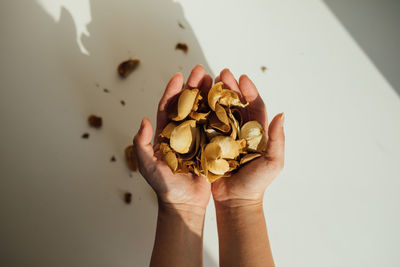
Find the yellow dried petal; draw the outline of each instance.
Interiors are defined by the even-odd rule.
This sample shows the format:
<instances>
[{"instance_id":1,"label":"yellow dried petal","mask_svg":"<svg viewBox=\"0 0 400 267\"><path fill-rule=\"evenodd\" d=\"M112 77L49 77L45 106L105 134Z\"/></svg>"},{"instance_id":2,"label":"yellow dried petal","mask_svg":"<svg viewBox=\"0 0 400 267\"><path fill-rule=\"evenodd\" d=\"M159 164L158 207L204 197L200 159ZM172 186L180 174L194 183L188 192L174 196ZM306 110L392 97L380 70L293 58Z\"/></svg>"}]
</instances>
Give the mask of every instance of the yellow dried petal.
<instances>
[{"instance_id":1,"label":"yellow dried petal","mask_svg":"<svg viewBox=\"0 0 400 267\"><path fill-rule=\"evenodd\" d=\"M221 157L227 159L234 159L239 156L241 149L241 142L239 141L235 141L232 137L228 136L215 136L210 142L210 144L214 143L219 145L221 149Z\"/></svg>"},{"instance_id":2,"label":"yellow dried petal","mask_svg":"<svg viewBox=\"0 0 400 267\"><path fill-rule=\"evenodd\" d=\"M196 103L196 99L198 99L199 91L198 89L184 89L179 97L178 101L177 110L177 115L171 119L175 121L180 121L186 118L192 110L195 103Z\"/></svg>"},{"instance_id":3,"label":"yellow dried petal","mask_svg":"<svg viewBox=\"0 0 400 267\"><path fill-rule=\"evenodd\" d=\"M185 160L190 160L195 157L195 156L197 153L200 146L201 139L201 135L200 130L199 128L192 128L195 132L195 144L191 150L188 153L180 155L181 158Z\"/></svg>"},{"instance_id":4,"label":"yellow dried petal","mask_svg":"<svg viewBox=\"0 0 400 267\"><path fill-rule=\"evenodd\" d=\"M224 175L225 173L229 171L229 164L226 160L222 159L217 159L215 160L207 161L207 165L208 171L214 174L220 175Z\"/></svg>"},{"instance_id":5,"label":"yellow dried petal","mask_svg":"<svg viewBox=\"0 0 400 267\"><path fill-rule=\"evenodd\" d=\"M209 140L210 140L214 137L220 135L221 135L221 133L212 128L206 128L205 124L204 127L204 132Z\"/></svg>"},{"instance_id":6,"label":"yellow dried petal","mask_svg":"<svg viewBox=\"0 0 400 267\"><path fill-rule=\"evenodd\" d=\"M189 115L191 118L197 121L205 121L210 112L205 113L195 112L197 111L192 111Z\"/></svg>"},{"instance_id":7,"label":"yellow dried petal","mask_svg":"<svg viewBox=\"0 0 400 267\"><path fill-rule=\"evenodd\" d=\"M216 103L215 108L215 113L218 119L223 123L227 125L229 125L229 120L225 110L220 104Z\"/></svg>"},{"instance_id":8,"label":"yellow dried petal","mask_svg":"<svg viewBox=\"0 0 400 267\"><path fill-rule=\"evenodd\" d=\"M169 139L173 130L177 125L177 123L173 122L169 122L171 123L168 123L161 133L160 136L161 137Z\"/></svg>"},{"instance_id":9,"label":"yellow dried petal","mask_svg":"<svg viewBox=\"0 0 400 267\"><path fill-rule=\"evenodd\" d=\"M195 144L195 137L196 131L195 129L196 125L196 121L194 120L189 120L183 122L179 125L174 128L171 134L170 141L170 145L173 150L179 153L183 154L187 153L192 149Z\"/></svg>"},{"instance_id":10,"label":"yellow dried petal","mask_svg":"<svg viewBox=\"0 0 400 267\"><path fill-rule=\"evenodd\" d=\"M176 156L174 152L170 151L163 155L163 159L167 164L174 173L177 170L178 166L178 161Z\"/></svg>"},{"instance_id":11,"label":"yellow dried petal","mask_svg":"<svg viewBox=\"0 0 400 267\"><path fill-rule=\"evenodd\" d=\"M240 130L239 137L247 140L248 150L252 151L256 151L260 152L265 150L266 146L266 136L264 131L261 125L256 121L250 121L246 123L245 123L241 129Z\"/></svg>"},{"instance_id":12,"label":"yellow dried petal","mask_svg":"<svg viewBox=\"0 0 400 267\"><path fill-rule=\"evenodd\" d=\"M229 165L229 172L230 172L236 169L240 166L239 162L235 160L227 160Z\"/></svg>"},{"instance_id":13,"label":"yellow dried petal","mask_svg":"<svg viewBox=\"0 0 400 267\"><path fill-rule=\"evenodd\" d=\"M214 111L215 111L215 106L217 102L222 95L223 89L222 87L223 83L221 82L219 82L213 85L208 94L208 103L210 108Z\"/></svg>"},{"instance_id":14,"label":"yellow dried petal","mask_svg":"<svg viewBox=\"0 0 400 267\"><path fill-rule=\"evenodd\" d=\"M224 89L221 94L221 96L218 100L218 101L221 105L228 106L236 106L245 107L250 104L248 102L244 104L240 101L239 95L235 92L231 90L227 89Z\"/></svg>"},{"instance_id":15,"label":"yellow dried petal","mask_svg":"<svg viewBox=\"0 0 400 267\"><path fill-rule=\"evenodd\" d=\"M217 175L212 173L208 173L207 177L206 175L208 182L212 183L221 178L225 176L221 175Z\"/></svg>"},{"instance_id":16,"label":"yellow dried petal","mask_svg":"<svg viewBox=\"0 0 400 267\"><path fill-rule=\"evenodd\" d=\"M250 153L252 154L247 154L241 158L240 163L241 165L246 163L252 160L261 156L261 154L259 153Z\"/></svg>"}]
</instances>

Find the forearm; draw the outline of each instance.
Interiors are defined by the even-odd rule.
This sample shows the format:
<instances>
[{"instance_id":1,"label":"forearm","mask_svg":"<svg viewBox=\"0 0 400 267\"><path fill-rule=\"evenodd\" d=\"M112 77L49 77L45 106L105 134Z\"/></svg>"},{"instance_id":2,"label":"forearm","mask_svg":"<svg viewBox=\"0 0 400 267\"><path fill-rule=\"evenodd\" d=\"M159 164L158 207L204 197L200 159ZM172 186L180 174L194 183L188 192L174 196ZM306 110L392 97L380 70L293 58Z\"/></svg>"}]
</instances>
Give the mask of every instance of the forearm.
<instances>
[{"instance_id":1,"label":"forearm","mask_svg":"<svg viewBox=\"0 0 400 267\"><path fill-rule=\"evenodd\" d=\"M158 215L156 235L150 266L202 266L203 262L202 247L205 209L190 207L183 205L178 206L174 205L159 204L159 208Z\"/></svg>"},{"instance_id":2,"label":"forearm","mask_svg":"<svg viewBox=\"0 0 400 267\"><path fill-rule=\"evenodd\" d=\"M264 266L275 266L273 260L269 242L267 230L263 211L262 202L257 202L237 203L239 202L226 202L221 203L215 202L217 218L219 241L220 266Z\"/></svg>"}]
</instances>

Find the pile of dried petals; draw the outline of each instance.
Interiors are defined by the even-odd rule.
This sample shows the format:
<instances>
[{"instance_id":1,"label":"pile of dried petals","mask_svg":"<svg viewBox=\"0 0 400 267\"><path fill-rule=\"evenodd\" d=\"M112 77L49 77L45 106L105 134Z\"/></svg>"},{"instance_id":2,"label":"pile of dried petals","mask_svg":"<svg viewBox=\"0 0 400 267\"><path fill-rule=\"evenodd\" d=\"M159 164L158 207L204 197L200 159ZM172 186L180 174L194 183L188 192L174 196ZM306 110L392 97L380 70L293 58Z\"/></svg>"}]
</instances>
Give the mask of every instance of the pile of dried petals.
<instances>
[{"instance_id":1,"label":"pile of dried petals","mask_svg":"<svg viewBox=\"0 0 400 267\"><path fill-rule=\"evenodd\" d=\"M266 147L266 135L261 125L256 121L249 121L243 124L243 118L241 109L245 109L248 103L244 104L240 101L239 95L234 91L223 88L223 83L218 81L210 90L206 99L202 97L199 89L184 89L179 96L178 101L173 106L173 110L168 123L160 134L160 149L163 159L174 173L186 173L191 172L197 175L203 174L211 183L222 177L228 177L242 165L260 156Z\"/></svg>"}]
</instances>

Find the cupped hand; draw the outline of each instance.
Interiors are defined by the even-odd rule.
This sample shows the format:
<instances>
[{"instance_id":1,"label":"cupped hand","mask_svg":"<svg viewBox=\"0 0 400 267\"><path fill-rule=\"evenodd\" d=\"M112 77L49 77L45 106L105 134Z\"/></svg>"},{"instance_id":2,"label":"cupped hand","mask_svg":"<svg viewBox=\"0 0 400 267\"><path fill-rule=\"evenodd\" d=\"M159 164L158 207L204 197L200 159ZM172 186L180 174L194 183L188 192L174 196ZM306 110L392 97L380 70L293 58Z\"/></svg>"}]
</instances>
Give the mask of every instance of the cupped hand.
<instances>
[{"instance_id":1,"label":"cupped hand","mask_svg":"<svg viewBox=\"0 0 400 267\"><path fill-rule=\"evenodd\" d=\"M237 206L258 203L262 203L263 195L266 189L283 168L284 162L284 153L285 139L283 127L284 121L284 114L282 113L275 116L269 125L265 105L252 81L246 75L242 75L237 83L231 72L225 68L216 79L216 82L222 81L228 88L238 93L241 97L243 101L249 102L247 109L248 120L256 120L262 125L268 137L267 148L264 155L241 167L238 172L234 173L231 177L219 179L212 184L212 193L215 202L227 205L232 205Z\"/></svg>"},{"instance_id":2,"label":"cupped hand","mask_svg":"<svg viewBox=\"0 0 400 267\"><path fill-rule=\"evenodd\" d=\"M166 204L170 204L176 207L185 207L183 208L198 207L204 209L208 204L211 193L211 186L205 178L191 173L183 174L174 174L165 162L161 159L159 149L158 136L164 127L168 122L168 116L166 110L167 105L176 95L180 93L184 83L183 77L179 72L171 78L159 103L157 117L157 124L154 148L151 143L153 135L153 129L149 119L143 118L140 129L134 139L134 146L138 161L139 171L156 193L160 202ZM212 77L206 74L204 69L201 65L197 65L192 71L186 83L186 88L198 88L205 92L209 90L212 84Z\"/></svg>"}]
</instances>

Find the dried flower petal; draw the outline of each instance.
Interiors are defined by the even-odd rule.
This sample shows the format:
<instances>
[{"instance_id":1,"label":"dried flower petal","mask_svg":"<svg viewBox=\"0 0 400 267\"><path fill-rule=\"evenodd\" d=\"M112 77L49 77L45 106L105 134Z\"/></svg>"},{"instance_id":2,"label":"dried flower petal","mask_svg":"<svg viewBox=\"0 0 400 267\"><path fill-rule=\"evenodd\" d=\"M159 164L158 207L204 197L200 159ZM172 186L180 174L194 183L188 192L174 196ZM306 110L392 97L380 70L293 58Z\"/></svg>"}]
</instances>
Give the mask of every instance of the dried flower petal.
<instances>
[{"instance_id":1,"label":"dried flower petal","mask_svg":"<svg viewBox=\"0 0 400 267\"><path fill-rule=\"evenodd\" d=\"M190 113L192 111L197 99L198 99L199 91L198 89L184 89L180 95L179 98L177 108L177 115L171 119L175 121L180 121L185 119Z\"/></svg>"},{"instance_id":2,"label":"dried flower petal","mask_svg":"<svg viewBox=\"0 0 400 267\"><path fill-rule=\"evenodd\" d=\"M246 163L252 160L261 156L261 153L250 153L252 154L247 154L241 158L240 163L241 165Z\"/></svg>"},{"instance_id":3,"label":"dried flower petal","mask_svg":"<svg viewBox=\"0 0 400 267\"><path fill-rule=\"evenodd\" d=\"M179 125L175 127L171 133L170 140L170 145L173 150L179 153L183 154L187 153L192 149L195 144L196 125L196 121L194 120L189 120L183 122Z\"/></svg>"}]
</instances>

